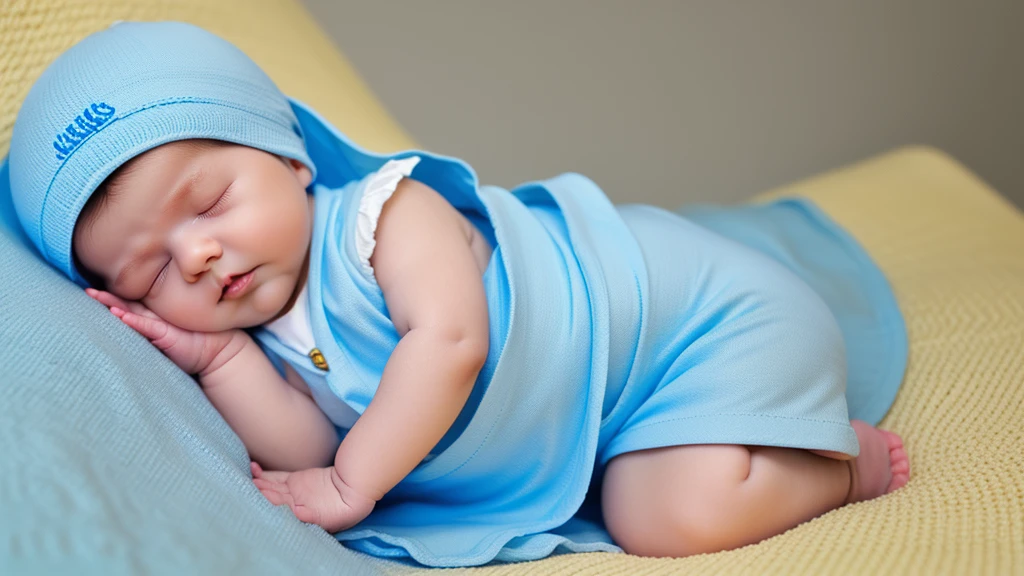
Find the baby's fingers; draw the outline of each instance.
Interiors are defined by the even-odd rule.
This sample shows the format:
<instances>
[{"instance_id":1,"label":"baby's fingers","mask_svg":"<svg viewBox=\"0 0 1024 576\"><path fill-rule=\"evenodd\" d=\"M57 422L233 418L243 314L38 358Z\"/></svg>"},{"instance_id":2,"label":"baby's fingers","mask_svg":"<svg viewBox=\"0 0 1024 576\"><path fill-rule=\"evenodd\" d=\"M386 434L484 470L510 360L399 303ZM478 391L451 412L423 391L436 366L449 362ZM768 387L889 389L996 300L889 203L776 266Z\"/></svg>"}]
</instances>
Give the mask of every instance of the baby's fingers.
<instances>
[{"instance_id":1,"label":"baby's fingers","mask_svg":"<svg viewBox=\"0 0 1024 576\"><path fill-rule=\"evenodd\" d=\"M96 290L92 288L86 288L86 294L109 308L117 307L122 310L129 311L139 315L154 319L159 319L158 316L143 305L137 302L131 302L125 301L114 295L106 291Z\"/></svg>"},{"instance_id":2,"label":"baby's fingers","mask_svg":"<svg viewBox=\"0 0 1024 576\"><path fill-rule=\"evenodd\" d=\"M294 504L293 499L290 494L278 492L278 491L271 488L258 488L261 493L271 504L276 506L283 505L288 505L290 508Z\"/></svg>"},{"instance_id":3,"label":"baby's fingers","mask_svg":"<svg viewBox=\"0 0 1024 576\"><path fill-rule=\"evenodd\" d=\"M109 308L116 306L124 310L130 310L128 303L108 292L94 289L92 288L86 288L85 290L86 294Z\"/></svg>"},{"instance_id":4,"label":"baby's fingers","mask_svg":"<svg viewBox=\"0 0 1024 576\"><path fill-rule=\"evenodd\" d=\"M286 485L290 473L282 471L268 471L260 469L260 475L255 478L263 479L276 484Z\"/></svg>"},{"instance_id":5,"label":"baby's fingers","mask_svg":"<svg viewBox=\"0 0 1024 576\"><path fill-rule=\"evenodd\" d=\"M125 310L113 305L110 309L113 314L119 318L126 324L148 339L161 350L167 348L174 343L165 341L164 340L169 334L169 328L167 324L161 320L145 317L135 313Z\"/></svg>"}]
</instances>

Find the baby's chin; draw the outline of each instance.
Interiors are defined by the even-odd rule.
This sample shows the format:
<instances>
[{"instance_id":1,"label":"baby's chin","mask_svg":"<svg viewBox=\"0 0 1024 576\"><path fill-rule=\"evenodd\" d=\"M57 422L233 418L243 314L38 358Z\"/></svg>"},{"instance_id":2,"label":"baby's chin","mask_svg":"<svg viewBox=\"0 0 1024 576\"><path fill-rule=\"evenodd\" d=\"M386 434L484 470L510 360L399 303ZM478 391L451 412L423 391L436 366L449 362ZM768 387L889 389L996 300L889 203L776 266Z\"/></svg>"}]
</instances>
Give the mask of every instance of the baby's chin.
<instances>
[{"instance_id":1,"label":"baby's chin","mask_svg":"<svg viewBox=\"0 0 1024 576\"><path fill-rule=\"evenodd\" d=\"M291 301L293 288L279 281L261 285L222 317L214 318L212 328L205 331L220 331L232 329L246 329L263 325L283 315Z\"/></svg>"}]
</instances>

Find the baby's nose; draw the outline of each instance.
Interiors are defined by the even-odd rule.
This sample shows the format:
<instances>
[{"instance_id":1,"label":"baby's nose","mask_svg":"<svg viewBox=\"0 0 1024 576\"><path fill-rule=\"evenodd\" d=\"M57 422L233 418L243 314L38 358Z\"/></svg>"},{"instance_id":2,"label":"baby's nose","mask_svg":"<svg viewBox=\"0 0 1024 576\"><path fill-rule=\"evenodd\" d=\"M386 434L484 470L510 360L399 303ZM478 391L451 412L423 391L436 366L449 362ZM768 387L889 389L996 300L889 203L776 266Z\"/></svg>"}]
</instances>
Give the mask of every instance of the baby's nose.
<instances>
[{"instance_id":1,"label":"baby's nose","mask_svg":"<svg viewBox=\"0 0 1024 576\"><path fill-rule=\"evenodd\" d=\"M196 237L182 247L181 253L178 257L183 276L190 284L198 281L203 274L211 269L213 263L222 256L222 251L219 243L208 237Z\"/></svg>"}]
</instances>

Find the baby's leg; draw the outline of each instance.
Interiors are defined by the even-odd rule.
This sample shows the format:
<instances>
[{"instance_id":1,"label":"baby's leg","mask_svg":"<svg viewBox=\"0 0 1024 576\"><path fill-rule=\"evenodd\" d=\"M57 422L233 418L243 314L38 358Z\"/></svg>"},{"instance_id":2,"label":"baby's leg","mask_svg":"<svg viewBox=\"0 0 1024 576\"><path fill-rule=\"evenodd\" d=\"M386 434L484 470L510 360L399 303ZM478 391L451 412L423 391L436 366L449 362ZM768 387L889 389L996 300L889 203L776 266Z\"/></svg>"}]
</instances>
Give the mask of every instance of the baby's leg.
<instances>
[{"instance_id":1,"label":"baby's leg","mask_svg":"<svg viewBox=\"0 0 1024 576\"><path fill-rule=\"evenodd\" d=\"M697 445L672 447L626 453L613 459L606 470L602 496L605 521L612 538L629 553L647 556L681 556L726 550L761 541L849 502L875 497L904 485L907 477L906 456L896 437L860 422L855 426L863 451L855 460L837 460L797 449L731 445Z\"/></svg>"}]
</instances>

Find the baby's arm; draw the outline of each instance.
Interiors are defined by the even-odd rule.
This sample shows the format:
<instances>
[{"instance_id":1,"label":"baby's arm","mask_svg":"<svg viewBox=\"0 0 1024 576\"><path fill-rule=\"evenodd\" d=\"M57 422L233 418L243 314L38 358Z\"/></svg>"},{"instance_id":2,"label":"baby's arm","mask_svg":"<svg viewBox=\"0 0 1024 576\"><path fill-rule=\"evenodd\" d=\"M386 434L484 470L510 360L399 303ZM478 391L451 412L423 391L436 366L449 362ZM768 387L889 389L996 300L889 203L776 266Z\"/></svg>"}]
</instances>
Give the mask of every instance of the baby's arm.
<instances>
[{"instance_id":1,"label":"baby's arm","mask_svg":"<svg viewBox=\"0 0 1024 576\"><path fill-rule=\"evenodd\" d=\"M140 303L124 301L107 292L87 289L88 294L106 306L127 325L146 337L182 370L197 376L205 394L243 442L253 459L270 467L285 470L296 470L329 464L338 444L337 435L333 426L311 398L283 380L251 337L240 329L216 333L188 332L166 322Z\"/></svg>"},{"instance_id":2,"label":"baby's arm","mask_svg":"<svg viewBox=\"0 0 1024 576\"><path fill-rule=\"evenodd\" d=\"M403 179L380 215L371 263L392 320L401 339L386 364L379 387L370 404L342 442L335 459L335 468L342 479L351 487L377 501L421 461L452 424L466 402L487 355L489 332L487 303L480 270L471 249L471 225L437 192L418 181Z\"/></svg>"},{"instance_id":3,"label":"baby's arm","mask_svg":"<svg viewBox=\"0 0 1024 576\"><path fill-rule=\"evenodd\" d=\"M243 441L252 459L270 468L282 470L298 470L329 465L338 445L338 438L334 426L310 396L298 390L283 379L254 340L245 331L235 330L234 339L239 340L239 349L220 367L198 376L207 397Z\"/></svg>"},{"instance_id":4,"label":"baby's arm","mask_svg":"<svg viewBox=\"0 0 1024 576\"><path fill-rule=\"evenodd\" d=\"M466 402L487 355L489 332L487 304L480 270L470 245L475 233L468 222L437 192L420 182L403 179L381 213L371 263L392 320L401 338L388 360L374 398L340 444L333 467L289 473L265 472L254 465L255 483L273 504L288 504L298 518L335 532L352 526L369 514L378 500L419 464L452 424Z\"/></svg>"}]
</instances>

